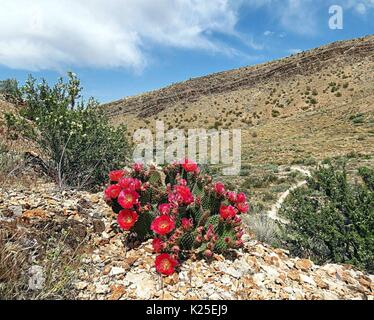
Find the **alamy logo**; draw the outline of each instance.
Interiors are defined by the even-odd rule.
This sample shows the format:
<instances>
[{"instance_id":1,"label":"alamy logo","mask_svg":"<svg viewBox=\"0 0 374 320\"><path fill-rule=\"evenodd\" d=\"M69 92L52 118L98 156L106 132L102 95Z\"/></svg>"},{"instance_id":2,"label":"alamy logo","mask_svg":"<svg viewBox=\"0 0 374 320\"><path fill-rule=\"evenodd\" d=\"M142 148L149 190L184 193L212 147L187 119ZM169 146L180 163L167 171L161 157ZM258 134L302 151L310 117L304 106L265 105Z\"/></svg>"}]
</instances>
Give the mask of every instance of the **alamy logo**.
<instances>
[{"instance_id":1,"label":"alamy logo","mask_svg":"<svg viewBox=\"0 0 374 320\"><path fill-rule=\"evenodd\" d=\"M134 132L133 139L135 146L133 157L134 162L147 163L153 163L160 165L171 163L187 158L196 162L201 165L206 164L223 164L222 175L239 175L241 167L241 129L233 129L231 135L230 130L219 130L213 129L207 130L202 128L198 129L187 129L187 137L185 130L176 129L172 129L165 132L163 121L156 121L156 136L154 137L150 129L139 129ZM230 140L232 140L232 147L231 145Z\"/></svg>"},{"instance_id":2,"label":"alamy logo","mask_svg":"<svg viewBox=\"0 0 374 320\"><path fill-rule=\"evenodd\" d=\"M331 5L329 9L329 13L331 16L329 20L329 28L332 30L338 30L336 29L342 30L343 28L343 9L341 6L337 5Z\"/></svg>"}]
</instances>

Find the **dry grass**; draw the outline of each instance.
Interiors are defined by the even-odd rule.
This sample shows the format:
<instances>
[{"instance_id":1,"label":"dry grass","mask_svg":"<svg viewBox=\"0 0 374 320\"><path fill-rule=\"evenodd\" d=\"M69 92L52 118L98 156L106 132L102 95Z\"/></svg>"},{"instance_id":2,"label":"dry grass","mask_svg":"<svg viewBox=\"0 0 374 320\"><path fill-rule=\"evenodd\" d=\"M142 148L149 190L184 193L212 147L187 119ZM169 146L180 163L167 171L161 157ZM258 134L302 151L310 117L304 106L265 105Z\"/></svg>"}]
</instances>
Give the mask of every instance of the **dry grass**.
<instances>
[{"instance_id":1,"label":"dry grass","mask_svg":"<svg viewBox=\"0 0 374 320\"><path fill-rule=\"evenodd\" d=\"M54 234L45 230L40 230L37 234L35 229L31 228L16 227L15 225L0 225L0 299L74 299L74 289L72 283L79 268L82 253L87 239L83 239L75 248L71 248L68 241L69 233L63 230L58 234ZM42 268L43 286L39 289L30 287L30 266L39 266Z\"/></svg>"},{"instance_id":2,"label":"dry grass","mask_svg":"<svg viewBox=\"0 0 374 320\"><path fill-rule=\"evenodd\" d=\"M281 235L281 231L278 223L272 220L263 214L256 214L254 215L249 215L243 216L243 221L248 228L250 233L254 235L256 239L262 242L267 243L275 247L279 246Z\"/></svg>"}]
</instances>

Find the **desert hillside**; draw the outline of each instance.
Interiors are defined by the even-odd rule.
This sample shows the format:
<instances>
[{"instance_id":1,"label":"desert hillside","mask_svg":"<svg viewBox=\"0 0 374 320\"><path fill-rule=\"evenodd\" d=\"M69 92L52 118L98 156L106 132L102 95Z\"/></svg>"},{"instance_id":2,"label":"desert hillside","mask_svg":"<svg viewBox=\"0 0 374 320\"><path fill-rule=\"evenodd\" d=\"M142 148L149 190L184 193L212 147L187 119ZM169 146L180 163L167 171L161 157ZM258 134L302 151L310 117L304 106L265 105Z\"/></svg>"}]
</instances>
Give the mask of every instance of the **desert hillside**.
<instances>
[{"instance_id":1,"label":"desert hillside","mask_svg":"<svg viewBox=\"0 0 374 320\"><path fill-rule=\"evenodd\" d=\"M281 60L219 73L178 83L162 89L112 102L102 106L115 124L124 123L128 126L130 136L135 129L145 127L153 127L155 120L163 120L168 128L241 128L243 132L243 162L250 164L264 162L284 164L294 161L312 158L319 160L327 157L343 155L350 151L358 153L369 154L373 152L373 141L374 49L374 35L363 38L335 43L295 55Z\"/></svg>"}]
</instances>

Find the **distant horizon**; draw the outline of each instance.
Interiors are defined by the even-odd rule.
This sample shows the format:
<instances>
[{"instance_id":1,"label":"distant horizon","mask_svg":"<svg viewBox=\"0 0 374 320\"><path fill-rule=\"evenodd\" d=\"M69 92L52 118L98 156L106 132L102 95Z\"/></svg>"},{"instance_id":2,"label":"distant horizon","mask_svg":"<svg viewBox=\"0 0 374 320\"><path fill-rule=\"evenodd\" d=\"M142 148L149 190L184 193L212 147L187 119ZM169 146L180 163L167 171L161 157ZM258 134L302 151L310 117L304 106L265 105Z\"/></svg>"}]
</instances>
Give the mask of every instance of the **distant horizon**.
<instances>
[{"instance_id":1,"label":"distant horizon","mask_svg":"<svg viewBox=\"0 0 374 320\"><path fill-rule=\"evenodd\" d=\"M37 79L44 78L51 84L69 71L76 73L81 80L84 98L94 97L101 103L107 103L158 89L193 78L274 61L302 51L307 51L334 42L372 35L374 28L374 0L283 0L222 0L218 1L166 0L145 1L127 0L119 2L111 0L92 2L85 0L72 3L68 0L52 1L2 0L3 10L0 14L0 79L15 78L22 84L30 73Z\"/></svg>"}]
</instances>

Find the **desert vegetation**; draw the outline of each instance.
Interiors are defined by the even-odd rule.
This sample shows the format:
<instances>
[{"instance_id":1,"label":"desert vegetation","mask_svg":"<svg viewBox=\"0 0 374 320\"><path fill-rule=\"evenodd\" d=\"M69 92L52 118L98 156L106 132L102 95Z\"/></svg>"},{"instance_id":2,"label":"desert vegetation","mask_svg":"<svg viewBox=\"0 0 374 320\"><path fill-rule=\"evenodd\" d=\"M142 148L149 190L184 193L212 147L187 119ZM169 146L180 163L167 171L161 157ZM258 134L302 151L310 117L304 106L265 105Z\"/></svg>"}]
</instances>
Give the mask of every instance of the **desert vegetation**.
<instances>
[{"instance_id":1,"label":"desert vegetation","mask_svg":"<svg viewBox=\"0 0 374 320\"><path fill-rule=\"evenodd\" d=\"M289 224L285 225L284 235L285 245L295 255L308 257L319 263L324 263L332 261L338 263L349 263L372 272L374 267L373 263L374 241L374 212L373 208L374 198L374 191L373 187L374 171L366 167L358 168L357 177L360 181L351 182L344 167L328 163L317 169L308 181L307 187L298 189L293 192L281 209L281 214L289 220Z\"/></svg>"},{"instance_id":2,"label":"desert vegetation","mask_svg":"<svg viewBox=\"0 0 374 320\"><path fill-rule=\"evenodd\" d=\"M81 88L79 79L73 73L69 73L67 83L60 79L55 85L51 86L43 79L38 85L31 75L23 87L15 89L16 83L10 82L13 86L6 86L4 90L10 90L3 93L7 99L13 101L13 96L16 91L19 109L18 113L10 112L5 113L8 139L17 139L19 135L36 145L41 152L48 172L60 187L72 187L89 189L104 183L106 179L106 172L116 167L124 165L129 153L129 145L125 137L126 130L124 126L114 128L109 125L107 117L97 108L98 104L94 99L89 99L86 103L80 96Z\"/></svg>"}]
</instances>

